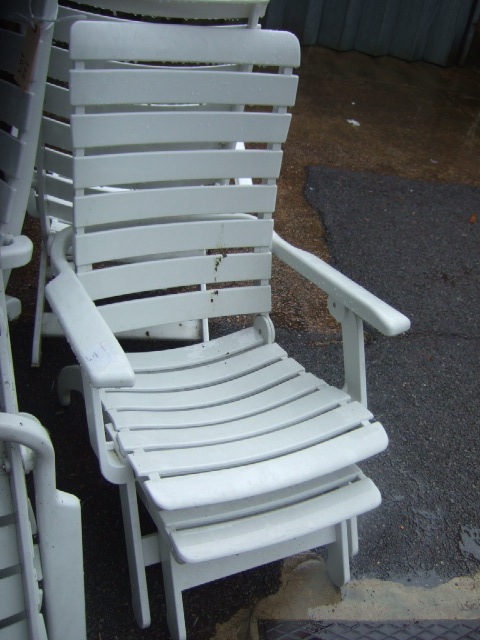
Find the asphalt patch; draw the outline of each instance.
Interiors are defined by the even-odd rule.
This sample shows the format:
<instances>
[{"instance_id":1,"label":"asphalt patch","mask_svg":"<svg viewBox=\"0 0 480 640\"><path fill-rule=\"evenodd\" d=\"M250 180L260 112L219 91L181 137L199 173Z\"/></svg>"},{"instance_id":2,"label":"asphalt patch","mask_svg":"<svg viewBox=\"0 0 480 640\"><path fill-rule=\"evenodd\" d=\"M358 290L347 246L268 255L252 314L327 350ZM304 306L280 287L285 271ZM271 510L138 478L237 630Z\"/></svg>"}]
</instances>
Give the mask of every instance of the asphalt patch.
<instances>
[{"instance_id":1,"label":"asphalt patch","mask_svg":"<svg viewBox=\"0 0 480 640\"><path fill-rule=\"evenodd\" d=\"M479 473L480 421L478 366L480 359L480 332L477 324L480 310L480 227L475 214L480 212L480 189L467 186L419 182L395 177L317 167L310 169L305 196L318 212L327 231L333 265L411 318L413 328L405 335L387 339L368 327L366 352L370 408L385 427L391 441L386 452L363 463L361 468L378 484L383 496L383 506L360 519L360 554L353 560L353 576L388 579L421 586L433 586L457 576L466 575L480 570L479 534L480 522L480 477ZM334 344L323 349L325 359L333 359Z\"/></svg>"}]
</instances>

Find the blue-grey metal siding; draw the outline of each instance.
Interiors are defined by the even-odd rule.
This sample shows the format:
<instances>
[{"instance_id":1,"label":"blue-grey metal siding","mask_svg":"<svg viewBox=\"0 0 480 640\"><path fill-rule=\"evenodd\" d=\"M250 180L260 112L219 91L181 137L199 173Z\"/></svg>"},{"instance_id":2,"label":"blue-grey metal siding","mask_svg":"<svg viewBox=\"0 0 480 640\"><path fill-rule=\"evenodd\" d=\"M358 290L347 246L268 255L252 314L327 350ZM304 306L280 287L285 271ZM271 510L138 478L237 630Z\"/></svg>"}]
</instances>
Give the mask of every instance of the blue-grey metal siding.
<instances>
[{"instance_id":1,"label":"blue-grey metal siding","mask_svg":"<svg viewBox=\"0 0 480 640\"><path fill-rule=\"evenodd\" d=\"M319 44L339 51L354 50L373 55L390 55L411 61L420 60L442 65L459 63L469 46L480 11L480 0L271 0L265 19L265 26L290 30L298 36L304 45Z\"/></svg>"}]
</instances>

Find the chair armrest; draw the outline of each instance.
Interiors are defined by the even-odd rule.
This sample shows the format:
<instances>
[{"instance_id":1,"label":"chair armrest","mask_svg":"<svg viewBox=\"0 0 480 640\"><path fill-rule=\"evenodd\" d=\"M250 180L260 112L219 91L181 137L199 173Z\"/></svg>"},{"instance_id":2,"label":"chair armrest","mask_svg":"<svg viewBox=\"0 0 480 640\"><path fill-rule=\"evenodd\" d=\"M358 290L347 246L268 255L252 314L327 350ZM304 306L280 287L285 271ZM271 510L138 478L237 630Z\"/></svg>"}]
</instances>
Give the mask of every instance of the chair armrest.
<instances>
[{"instance_id":1,"label":"chair armrest","mask_svg":"<svg viewBox=\"0 0 480 640\"><path fill-rule=\"evenodd\" d=\"M354 313L366 322L385 335L392 336L405 332L410 328L410 322L408 318L332 267L316 256L293 246L274 233L272 248L274 255L320 288L331 297L334 303L342 305Z\"/></svg>"},{"instance_id":2,"label":"chair armrest","mask_svg":"<svg viewBox=\"0 0 480 640\"><path fill-rule=\"evenodd\" d=\"M69 266L46 286L46 296L89 382L96 388L115 387L130 387L134 385L135 374L123 350L99 311Z\"/></svg>"},{"instance_id":3,"label":"chair armrest","mask_svg":"<svg viewBox=\"0 0 480 640\"><path fill-rule=\"evenodd\" d=\"M22 235L16 236L12 236L7 234L2 236L2 245L0 248L0 262L1 268L5 270L23 266L29 263L32 256L33 246L31 240L27 237Z\"/></svg>"}]
</instances>

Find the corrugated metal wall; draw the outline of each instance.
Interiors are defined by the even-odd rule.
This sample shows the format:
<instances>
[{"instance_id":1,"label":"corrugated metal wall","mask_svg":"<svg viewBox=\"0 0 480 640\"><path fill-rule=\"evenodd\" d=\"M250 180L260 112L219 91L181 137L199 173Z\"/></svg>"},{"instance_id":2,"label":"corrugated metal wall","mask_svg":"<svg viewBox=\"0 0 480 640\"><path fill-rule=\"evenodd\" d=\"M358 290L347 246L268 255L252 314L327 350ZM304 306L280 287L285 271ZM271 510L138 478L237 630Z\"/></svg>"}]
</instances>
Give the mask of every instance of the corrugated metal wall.
<instances>
[{"instance_id":1,"label":"corrugated metal wall","mask_svg":"<svg viewBox=\"0 0 480 640\"><path fill-rule=\"evenodd\" d=\"M305 45L319 44L339 51L354 50L373 55L389 55L411 61L422 60L440 65L459 64L465 56L473 36L480 12L480 0L271 0L265 19L265 26L272 29L281 28L294 32Z\"/></svg>"}]
</instances>

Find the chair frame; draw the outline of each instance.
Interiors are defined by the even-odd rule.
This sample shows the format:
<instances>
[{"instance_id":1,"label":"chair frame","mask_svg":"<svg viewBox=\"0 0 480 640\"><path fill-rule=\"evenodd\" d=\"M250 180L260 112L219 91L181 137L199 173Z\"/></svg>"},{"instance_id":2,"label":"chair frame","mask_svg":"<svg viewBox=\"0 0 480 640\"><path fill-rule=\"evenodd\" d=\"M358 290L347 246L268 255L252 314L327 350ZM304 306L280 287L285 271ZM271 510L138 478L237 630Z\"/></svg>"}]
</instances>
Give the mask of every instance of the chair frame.
<instances>
[{"instance_id":1,"label":"chair frame","mask_svg":"<svg viewBox=\"0 0 480 640\"><path fill-rule=\"evenodd\" d=\"M225 35L212 29L207 52L203 27L176 26L122 25L79 22L72 28L71 55L76 64L71 75L71 97L75 110L73 122L75 227L58 233L50 255L57 275L46 287L47 298L62 326L81 368L65 368L58 381L61 402L67 405L71 390L83 391L91 444L98 458L103 477L120 486L135 616L140 627L150 623L145 567L155 562L162 562L170 633L178 640L186 639L182 594L183 589L324 544L330 548L327 566L336 585L349 581L349 556L358 550L356 517L380 504L380 494L374 484L364 476L355 463L386 448L388 437L366 408L366 388L363 319L388 336L408 330L408 319L314 256L293 247L272 233L271 215L275 201L264 204L257 217L250 212L235 214L222 210L209 215L194 211L197 201L182 201L182 214L190 234L178 234L184 241L170 250L189 260L196 233L213 233L216 254L203 256L214 284L227 261L220 247L237 246L255 247L247 259L257 266L272 252L329 294L329 308L343 327L346 391L335 390L356 414L354 423L363 435L327 440L320 465L316 449L302 451L296 458L275 457L274 436L270 438L273 451L258 462L242 453L259 442L241 444L237 462L219 469L202 460L188 470L190 451L184 456L185 472L161 474L142 467L145 458L127 445L129 429L115 431L116 395L138 390L156 397L141 375L156 371L168 382L156 382L162 392L179 391L175 407L183 411L182 390L201 388L199 378L207 367L220 364L228 383L235 356L247 352L247 361L258 346L284 361L274 342L274 328L268 314L268 264L255 271L255 282L237 308L224 310L222 301L239 300L241 293L212 288L195 293L187 300L200 300L202 318L249 312L256 316L251 327L228 336L189 347L150 354L152 359L144 361L144 353L126 355L115 336L116 330L151 321L150 316L96 305L92 299L114 297L112 292L94 295L91 283L97 276L90 262L127 259L128 268L138 270L128 259L141 237L144 255L151 255L177 233L174 221L171 229L158 212L148 214L156 233L145 226L133 237L134 217L131 213L130 196L109 196L105 211L89 209L88 191L96 180L110 180L95 174L100 162L117 174L109 184L138 181L128 150L108 162L85 148L114 144L98 140L94 130L89 131L86 95L101 103L103 98L86 85L95 74L88 67L88 62L119 60L157 60L162 55L173 64L233 62L225 51L242 51L235 63L245 66L237 84L251 82L253 64L278 67L281 84L289 90L273 106L274 119L289 118L286 108L292 104L297 83L291 72L299 63L299 42L290 34L245 30ZM256 167L248 177L263 179L259 190L251 181L246 190L264 193L275 187L280 157L280 137L268 139L266 152L236 151L226 144L226 153L214 151L214 172L220 186L225 178L243 179L247 161ZM145 169L145 183L171 179L166 173L156 178L157 169L177 175L169 157L152 154ZM131 225L118 234L118 244L107 254L104 244L112 223L109 210ZM137 492L158 528L157 535L142 537L138 513ZM195 150L185 161L187 174L171 180L196 179L204 168L193 163ZM102 225L108 222L91 254L89 228ZM164 321L170 321L168 296L154 300ZM137 102L162 102L154 90L134 96ZM143 75L134 86L166 88L167 83L146 83ZM189 425L183 412L181 428L172 437L182 441L181 431ZM157 276L167 282L170 271L161 264ZM75 260L75 273L67 257L73 245ZM158 42L169 49L157 53L151 45ZM222 160L232 157L233 168L222 168ZM170 49L178 42L188 43L181 51ZM107 74L97 78L107 92ZM243 240L247 235L255 224L255 239ZM265 75L253 82L278 82ZM122 99L117 95L105 99L117 105ZM112 77L108 81L112 87L124 86ZM140 189L132 198L150 197ZM223 412L230 401L222 398L220 407ZM186 320L198 310L185 310ZM197 459L207 452L200 444ZM221 132L220 139L234 143ZM230 235L221 235L228 226Z\"/></svg>"}]
</instances>

